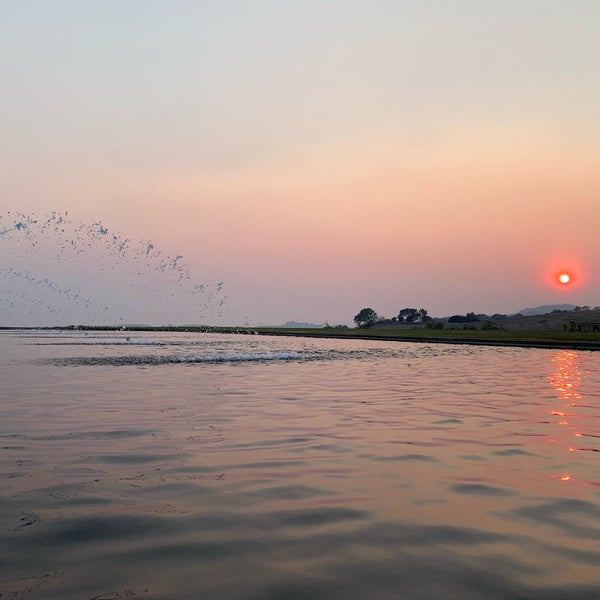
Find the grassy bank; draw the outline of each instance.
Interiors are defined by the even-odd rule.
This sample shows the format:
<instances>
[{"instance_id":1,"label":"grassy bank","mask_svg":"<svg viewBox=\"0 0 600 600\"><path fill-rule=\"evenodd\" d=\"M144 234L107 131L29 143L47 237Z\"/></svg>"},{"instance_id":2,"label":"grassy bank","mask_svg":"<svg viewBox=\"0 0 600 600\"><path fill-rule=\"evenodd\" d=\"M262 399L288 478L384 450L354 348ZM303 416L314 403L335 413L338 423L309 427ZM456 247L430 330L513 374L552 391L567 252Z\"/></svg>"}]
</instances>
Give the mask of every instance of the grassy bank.
<instances>
[{"instance_id":1,"label":"grassy bank","mask_svg":"<svg viewBox=\"0 0 600 600\"><path fill-rule=\"evenodd\" d=\"M312 337L325 337L418 342L509 346L515 346L549 348L563 348L600 350L600 334L583 332L531 331L477 330L448 329L442 330L436 330L420 328L410 330L394 328L354 329L294 329L272 328L258 328L257 332L261 334L278 335L292 335Z\"/></svg>"}]
</instances>

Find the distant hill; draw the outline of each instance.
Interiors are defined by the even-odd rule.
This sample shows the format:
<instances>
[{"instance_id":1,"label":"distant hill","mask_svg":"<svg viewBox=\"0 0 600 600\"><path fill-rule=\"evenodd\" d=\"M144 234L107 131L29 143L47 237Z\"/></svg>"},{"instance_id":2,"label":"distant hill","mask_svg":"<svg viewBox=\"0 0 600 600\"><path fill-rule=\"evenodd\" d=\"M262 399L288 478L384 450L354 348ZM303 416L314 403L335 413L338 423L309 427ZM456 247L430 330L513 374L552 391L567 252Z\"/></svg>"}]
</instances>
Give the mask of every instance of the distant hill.
<instances>
[{"instance_id":1,"label":"distant hill","mask_svg":"<svg viewBox=\"0 0 600 600\"><path fill-rule=\"evenodd\" d=\"M546 314L551 313L556 310L566 311L570 311L574 310L576 305L568 303L563 304L542 305L537 307L525 308L514 314L519 314L525 316L532 316Z\"/></svg>"}]
</instances>

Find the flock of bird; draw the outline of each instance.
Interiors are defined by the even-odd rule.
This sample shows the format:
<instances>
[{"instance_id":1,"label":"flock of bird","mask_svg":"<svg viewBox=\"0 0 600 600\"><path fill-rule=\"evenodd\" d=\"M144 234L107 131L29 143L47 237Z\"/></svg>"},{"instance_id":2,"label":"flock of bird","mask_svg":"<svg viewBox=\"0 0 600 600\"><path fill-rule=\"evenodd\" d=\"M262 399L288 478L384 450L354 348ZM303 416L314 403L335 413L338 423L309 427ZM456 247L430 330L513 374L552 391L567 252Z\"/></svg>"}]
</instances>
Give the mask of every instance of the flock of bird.
<instances>
[{"instance_id":1,"label":"flock of bird","mask_svg":"<svg viewBox=\"0 0 600 600\"><path fill-rule=\"evenodd\" d=\"M182 255L170 256L157 249L152 241L120 236L98 221L88 224L71 219L68 212L53 211L42 216L12 212L0 215L0 325L23 324L61 324L56 319L67 319L68 323L103 324L156 322L161 319L162 324L179 322L208 324L216 322L224 316L226 297L223 290L223 282L197 283L193 281L190 265L184 262Z\"/></svg>"}]
</instances>

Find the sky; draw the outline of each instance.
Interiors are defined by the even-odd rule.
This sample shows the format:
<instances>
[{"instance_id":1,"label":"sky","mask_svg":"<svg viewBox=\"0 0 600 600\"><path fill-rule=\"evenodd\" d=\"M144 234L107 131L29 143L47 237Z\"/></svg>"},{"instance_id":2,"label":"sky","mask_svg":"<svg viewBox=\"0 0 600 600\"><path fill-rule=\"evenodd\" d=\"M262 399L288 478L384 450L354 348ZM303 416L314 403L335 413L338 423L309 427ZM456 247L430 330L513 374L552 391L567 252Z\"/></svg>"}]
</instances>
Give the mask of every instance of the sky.
<instances>
[{"instance_id":1,"label":"sky","mask_svg":"<svg viewBox=\"0 0 600 600\"><path fill-rule=\"evenodd\" d=\"M0 119L0 325L53 324L57 320L142 323L280 324L290 320L349 324L363 306L391 318L403 307L424 307L435 317L467 312L510 313L529 306L567 302L594 306L600 303L600 74L598 70L600 4L594 0L528 0L316 1L0 0ZM572 284L559 286L555 276L564 269L573 273Z\"/></svg>"}]
</instances>

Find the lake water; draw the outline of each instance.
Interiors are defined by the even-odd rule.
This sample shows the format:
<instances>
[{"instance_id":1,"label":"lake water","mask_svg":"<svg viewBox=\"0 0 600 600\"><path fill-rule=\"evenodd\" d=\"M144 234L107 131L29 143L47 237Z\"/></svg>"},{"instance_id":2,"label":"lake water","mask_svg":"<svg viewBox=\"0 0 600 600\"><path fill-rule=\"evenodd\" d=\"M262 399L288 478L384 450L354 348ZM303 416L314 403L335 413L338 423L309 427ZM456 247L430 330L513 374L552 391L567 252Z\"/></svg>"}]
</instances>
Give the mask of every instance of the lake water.
<instances>
[{"instance_id":1,"label":"lake water","mask_svg":"<svg viewBox=\"0 0 600 600\"><path fill-rule=\"evenodd\" d=\"M272 599L436 599L563 599L600 598L600 354L589 352L232 335L112 332L97 333L44 331L0 333L0 598L5 599Z\"/></svg>"}]
</instances>

